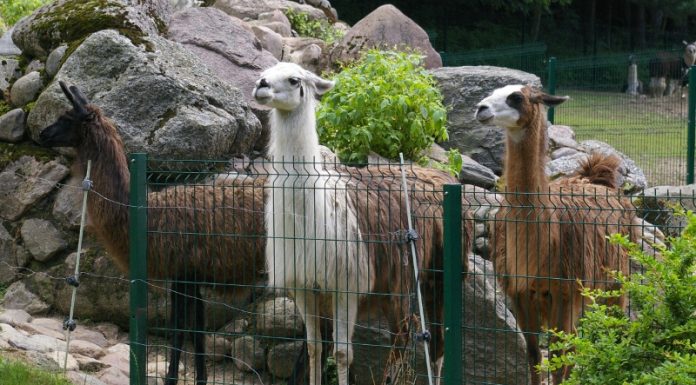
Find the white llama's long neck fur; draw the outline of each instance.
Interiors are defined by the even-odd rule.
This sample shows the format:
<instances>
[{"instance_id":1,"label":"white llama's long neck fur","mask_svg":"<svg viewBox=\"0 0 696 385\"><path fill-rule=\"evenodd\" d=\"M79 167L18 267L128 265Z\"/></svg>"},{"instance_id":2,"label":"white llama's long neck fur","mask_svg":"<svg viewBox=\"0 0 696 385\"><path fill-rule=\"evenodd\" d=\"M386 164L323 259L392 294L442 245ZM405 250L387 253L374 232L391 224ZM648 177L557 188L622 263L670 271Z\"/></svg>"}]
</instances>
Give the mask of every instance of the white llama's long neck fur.
<instances>
[{"instance_id":1,"label":"white llama's long neck fur","mask_svg":"<svg viewBox=\"0 0 696 385\"><path fill-rule=\"evenodd\" d=\"M301 107L291 111L282 111L277 109L273 109L270 114L270 124L272 131L270 138L268 152L275 162L321 162L321 155L319 145L319 140L316 128L315 109L316 103L312 97L305 96Z\"/></svg>"},{"instance_id":2,"label":"white llama's long neck fur","mask_svg":"<svg viewBox=\"0 0 696 385\"><path fill-rule=\"evenodd\" d=\"M332 176L323 168L315 117L315 102L312 96L305 94L302 106L293 111L272 110L270 117L271 134L269 143L268 154L274 162L273 169L278 175L269 175L266 215L267 236L266 259L270 286L356 292L369 292L374 282L373 273L368 268L368 256L358 228L356 205L347 192L345 183L338 176Z\"/></svg>"}]
</instances>

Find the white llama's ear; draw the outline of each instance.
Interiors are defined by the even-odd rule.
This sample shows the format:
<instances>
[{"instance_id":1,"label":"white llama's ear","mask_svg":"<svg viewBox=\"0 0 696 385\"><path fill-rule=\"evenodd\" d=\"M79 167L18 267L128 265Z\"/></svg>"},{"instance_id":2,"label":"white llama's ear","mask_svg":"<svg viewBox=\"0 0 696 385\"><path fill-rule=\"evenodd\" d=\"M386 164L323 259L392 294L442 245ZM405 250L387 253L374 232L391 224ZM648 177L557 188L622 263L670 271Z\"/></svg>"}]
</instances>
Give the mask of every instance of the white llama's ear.
<instances>
[{"instance_id":1,"label":"white llama's ear","mask_svg":"<svg viewBox=\"0 0 696 385\"><path fill-rule=\"evenodd\" d=\"M324 79L311 72L307 71L307 75L306 77L307 81L313 84L317 95L322 95L330 90L334 87L335 83L334 81Z\"/></svg>"}]
</instances>

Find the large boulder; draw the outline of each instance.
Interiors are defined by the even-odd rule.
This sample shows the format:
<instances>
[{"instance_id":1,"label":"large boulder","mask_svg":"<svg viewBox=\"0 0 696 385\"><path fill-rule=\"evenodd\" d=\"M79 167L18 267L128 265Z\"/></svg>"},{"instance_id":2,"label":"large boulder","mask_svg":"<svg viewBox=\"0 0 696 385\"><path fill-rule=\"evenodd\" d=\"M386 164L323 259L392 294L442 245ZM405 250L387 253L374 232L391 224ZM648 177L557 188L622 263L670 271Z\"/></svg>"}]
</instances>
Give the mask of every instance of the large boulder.
<instances>
[{"instance_id":1,"label":"large boulder","mask_svg":"<svg viewBox=\"0 0 696 385\"><path fill-rule=\"evenodd\" d=\"M496 88L511 84L526 84L541 87L541 80L535 75L521 71L506 68L486 66L463 66L461 67L444 67L430 71L434 76L443 95L444 103L448 109L448 122L449 140L440 144L446 149L457 148L460 152L469 156L476 161L491 169L497 174L501 174L504 150L504 131L496 126L482 124L477 121L474 116L476 104Z\"/></svg>"},{"instance_id":2,"label":"large boulder","mask_svg":"<svg viewBox=\"0 0 696 385\"><path fill-rule=\"evenodd\" d=\"M309 5L303 4L296 2L285 0L216 0L213 6L232 16L242 19L258 20L261 14L272 12L276 10L280 10L284 12L289 9L293 9L294 11L308 14L311 20L327 20L326 15L320 10Z\"/></svg>"},{"instance_id":3,"label":"large boulder","mask_svg":"<svg viewBox=\"0 0 696 385\"><path fill-rule=\"evenodd\" d=\"M372 48L392 49L395 47L419 50L425 57L424 62L425 67L430 69L442 67L442 60L440 56L430 43L427 33L413 21L392 5L388 4L376 9L354 25L331 52L331 63L352 61L360 57L363 51Z\"/></svg>"},{"instance_id":4,"label":"large boulder","mask_svg":"<svg viewBox=\"0 0 696 385\"><path fill-rule=\"evenodd\" d=\"M263 49L255 35L242 20L228 15L216 8L204 7L206 8L190 8L174 14L170 22L168 32L168 38L181 44L196 55L220 79L241 90L243 96L263 125L263 133L269 132L268 121L269 108L258 104L252 96L255 81L259 78L261 72L277 63L277 59L269 52Z\"/></svg>"},{"instance_id":5,"label":"large boulder","mask_svg":"<svg viewBox=\"0 0 696 385\"><path fill-rule=\"evenodd\" d=\"M53 49L64 43L77 41L94 32L110 28L117 29L138 43L146 35L160 33L165 27L169 17L169 11L168 0L57 0L40 8L30 16L18 22L12 35L12 39L25 55L42 58L46 58Z\"/></svg>"},{"instance_id":6,"label":"large boulder","mask_svg":"<svg viewBox=\"0 0 696 385\"><path fill-rule=\"evenodd\" d=\"M149 41L157 55L142 46L136 46L127 38L112 29L95 33L87 38L64 63L56 78L78 86L87 98L102 108L107 116L113 120L121 133L127 152L146 152L157 158L192 159L228 158L235 153L249 152L260 134L260 123L251 111L240 91L212 74L198 58L180 45L158 36L150 36ZM29 115L27 123L32 138L36 139L40 131L68 109L69 104L55 81L43 91Z\"/></svg>"}]
</instances>

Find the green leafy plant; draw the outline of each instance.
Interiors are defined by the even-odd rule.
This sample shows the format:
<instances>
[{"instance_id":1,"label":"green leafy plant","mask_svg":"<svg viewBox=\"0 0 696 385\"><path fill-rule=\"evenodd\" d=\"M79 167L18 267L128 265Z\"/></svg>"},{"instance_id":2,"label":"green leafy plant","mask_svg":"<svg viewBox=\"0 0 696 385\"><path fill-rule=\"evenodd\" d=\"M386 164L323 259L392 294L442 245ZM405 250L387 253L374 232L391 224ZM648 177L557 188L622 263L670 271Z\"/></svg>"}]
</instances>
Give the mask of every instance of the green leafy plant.
<instances>
[{"instance_id":1,"label":"green leafy plant","mask_svg":"<svg viewBox=\"0 0 696 385\"><path fill-rule=\"evenodd\" d=\"M69 385L72 383L61 373L54 373L44 370L38 368L22 361L8 358L4 358L0 356L0 385Z\"/></svg>"},{"instance_id":2,"label":"green leafy plant","mask_svg":"<svg viewBox=\"0 0 696 385\"><path fill-rule=\"evenodd\" d=\"M422 56L413 53L370 50L359 60L347 66L335 77L336 85L329 93L325 94L317 113L321 141L336 152L344 163L365 163L370 151L390 159L398 159L400 152L408 159L422 161L423 152L435 142L448 139L446 127L447 117L441 94L432 77L421 65Z\"/></svg>"},{"instance_id":3,"label":"green leafy plant","mask_svg":"<svg viewBox=\"0 0 696 385\"><path fill-rule=\"evenodd\" d=\"M30 14L38 8L46 4L53 2L53 0L3 0L0 4L0 19L3 19L7 26L12 26L23 17Z\"/></svg>"},{"instance_id":4,"label":"green leafy plant","mask_svg":"<svg viewBox=\"0 0 696 385\"><path fill-rule=\"evenodd\" d=\"M687 225L680 237L670 239L670 248L660 247L661 258L643 253L639 246L620 235L611 236L611 241L629 250L630 256L643 265L645 271L626 277L616 273L616 278L623 284L622 292L627 293L636 316L633 320L618 307L602 304L600 299L616 296L620 293L586 289L583 293L592 302L580 323L576 333L551 332L558 340L550 345L551 349L566 353L544 360L540 369L552 370L573 367L570 377L563 383L570 385L692 385L696 384L696 214L686 213Z\"/></svg>"},{"instance_id":5,"label":"green leafy plant","mask_svg":"<svg viewBox=\"0 0 696 385\"><path fill-rule=\"evenodd\" d=\"M344 35L344 31L336 28L326 20L313 19L310 15L304 12L297 11L289 7L285 12L285 14L288 18L292 27L300 36L317 38L323 40L328 44L332 44L341 39Z\"/></svg>"}]
</instances>

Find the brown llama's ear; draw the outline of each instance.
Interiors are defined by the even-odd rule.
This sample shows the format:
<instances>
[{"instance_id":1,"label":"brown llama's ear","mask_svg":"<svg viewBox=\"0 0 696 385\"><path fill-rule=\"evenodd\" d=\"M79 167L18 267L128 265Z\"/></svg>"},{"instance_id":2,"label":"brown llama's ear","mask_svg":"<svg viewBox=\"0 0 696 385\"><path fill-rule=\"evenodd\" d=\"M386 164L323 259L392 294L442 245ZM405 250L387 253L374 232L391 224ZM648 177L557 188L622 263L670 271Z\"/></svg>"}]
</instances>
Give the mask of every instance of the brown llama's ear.
<instances>
[{"instance_id":1,"label":"brown llama's ear","mask_svg":"<svg viewBox=\"0 0 696 385\"><path fill-rule=\"evenodd\" d=\"M569 96L562 96L550 95L538 89L534 89L530 96L530 101L534 103L542 103L548 107L554 107L559 105L569 99Z\"/></svg>"}]
</instances>

